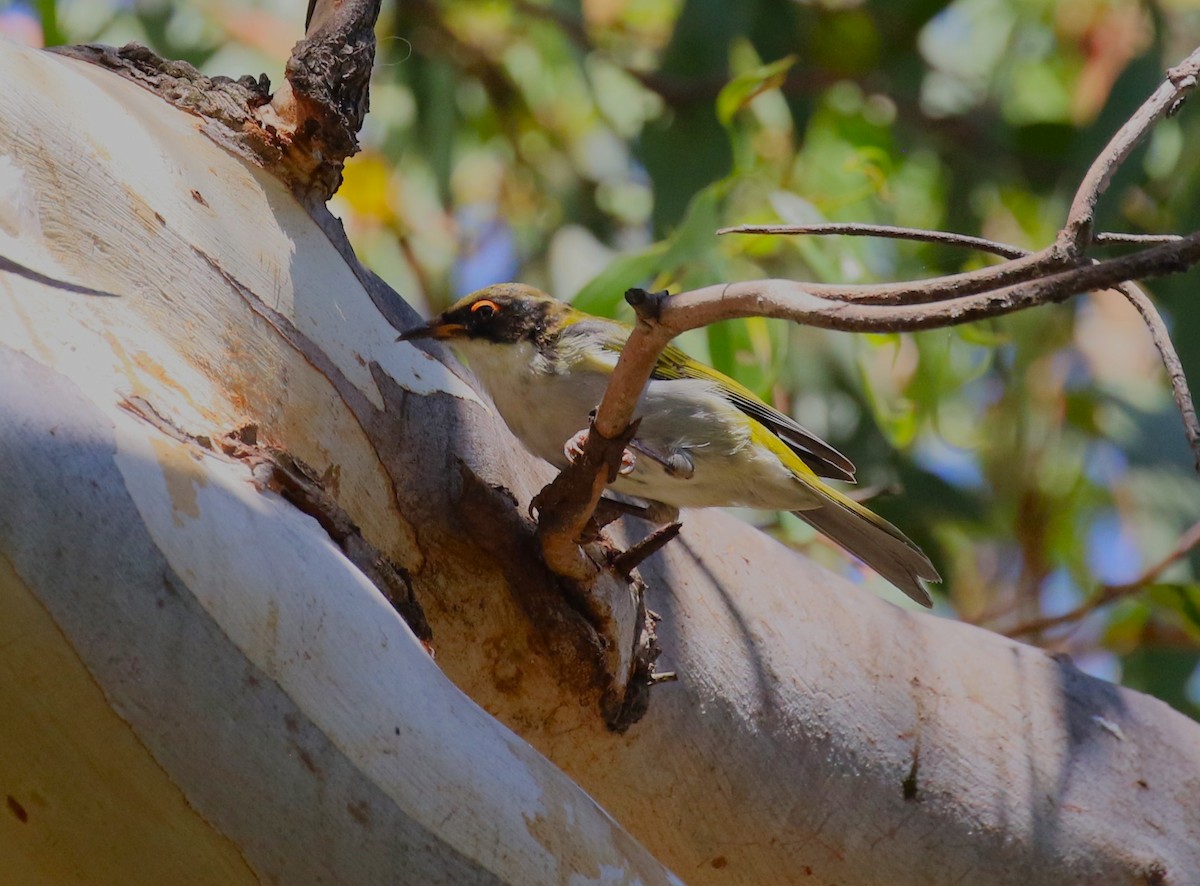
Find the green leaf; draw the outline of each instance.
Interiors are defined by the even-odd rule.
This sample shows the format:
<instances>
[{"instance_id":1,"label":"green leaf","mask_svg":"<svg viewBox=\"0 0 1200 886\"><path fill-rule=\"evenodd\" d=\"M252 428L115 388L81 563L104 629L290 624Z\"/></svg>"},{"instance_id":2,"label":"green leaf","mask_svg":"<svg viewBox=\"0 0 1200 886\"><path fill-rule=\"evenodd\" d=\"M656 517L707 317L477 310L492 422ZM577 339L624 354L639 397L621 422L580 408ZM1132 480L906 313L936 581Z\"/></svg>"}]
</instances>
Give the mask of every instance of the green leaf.
<instances>
[{"instance_id":1,"label":"green leaf","mask_svg":"<svg viewBox=\"0 0 1200 886\"><path fill-rule=\"evenodd\" d=\"M615 261L585 285L571 301L580 310L604 316L612 316L622 303L625 291L632 286L652 285L656 286L679 281L680 269L707 264L718 249L715 232L720 225L720 205L728 189L728 181L722 180L705 187L692 198L680 226L666 239Z\"/></svg>"},{"instance_id":2,"label":"green leaf","mask_svg":"<svg viewBox=\"0 0 1200 886\"><path fill-rule=\"evenodd\" d=\"M734 341L733 328L735 324L731 323L716 323L705 328L710 364L715 368L738 381L745 383L738 372L736 356L737 346Z\"/></svg>"},{"instance_id":3,"label":"green leaf","mask_svg":"<svg viewBox=\"0 0 1200 886\"><path fill-rule=\"evenodd\" d=\"M919 423L916 408L911 400L902 399L889 403L876 392L860 362L860 381L867 404L877 425L894 449L906 449L915 438Z\"/></svg>"},{"instance_id":4,"label":"green leaf","mask_svg":"<svg viewBox=\"0 0 1200 886\"><path fill-rule=\"evenodd\" d=\"M778 379L786 355L787 343L787 326L757 317L745 319L714 324L705 328L708 352L712 366L744 385L759 396L769 400L771 389Z\"/></svg>"},{"instance_id":5,"label":"green leaf","mask_svg":"<svg viewBox=\"0 0 1200 886\"><path fill-rule=\"evenodd\" d=\"M797 62L797 57L792 54L774 62L766 64L736 76L720 90L716 102L716 116L724 127L729 128L738 112L745 107L758 95L771 89L779 88L785 80L788 70Z\"/></svg>"},{"instance_id":6,"label":"green leaf","mask_svg":"<svg viewBox=\"0 0 1200 886\"><path fill-rule=\"evenodd\" d=\"M63 44L67 42L58 24L57 4L56 0L37 0L36 8L40 18L43 34L44 46L54 46Z\"/></svg>"},{"instance_id":7,"label":"green leaf","mask_svg":"<svg viewBox=\"0 0 1200 886\"><path fill-rule=\"evenodd\" d=\"M894 332L889 332L885 333L864 333L863 338L868 345L873 348L888 347L898 348L902 339L900 333Z\"/></svg>"},{"instance_id":8,"label":"green leaf","mask_svg":"<svg viewBox=\"0 0 1200 886\"><path fill-rule=\"evenodd\" d=\"M704 188L693 197L678 228L668 238L669 247L667 255L672 267L704 260L717 249L716 231L720 224L720 206L729 188L728 180L720 180Z\"/></svg>"}]
</instances>

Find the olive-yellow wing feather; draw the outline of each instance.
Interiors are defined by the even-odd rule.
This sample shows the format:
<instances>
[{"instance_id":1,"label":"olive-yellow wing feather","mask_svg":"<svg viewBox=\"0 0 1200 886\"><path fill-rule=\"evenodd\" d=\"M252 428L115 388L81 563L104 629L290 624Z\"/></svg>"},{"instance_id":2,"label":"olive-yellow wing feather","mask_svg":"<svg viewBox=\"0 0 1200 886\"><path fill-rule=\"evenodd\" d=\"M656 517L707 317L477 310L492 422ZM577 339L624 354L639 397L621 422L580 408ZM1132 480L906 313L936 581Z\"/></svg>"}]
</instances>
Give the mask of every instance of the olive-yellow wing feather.
<instances>
[{"instance_id":1,"label":"olive-yellow wing feather","mask_svg":"<svg viewBox=\"0 0 1200 886\"><path fill-rule=\"evenodd\" d=\"M765 403L746 387L718 371L695 361L678 348L667 346L659 357L650 378L662 380L693 379L712 382L730 403L778 437L819 477L853 481L855 477L855 466L848 458L800 425L793 419ZM605 348L617 354L621 351L629 334L628 328L614 321L601 321L609 335L604 343Z\"/></svg>"}]
</instances>

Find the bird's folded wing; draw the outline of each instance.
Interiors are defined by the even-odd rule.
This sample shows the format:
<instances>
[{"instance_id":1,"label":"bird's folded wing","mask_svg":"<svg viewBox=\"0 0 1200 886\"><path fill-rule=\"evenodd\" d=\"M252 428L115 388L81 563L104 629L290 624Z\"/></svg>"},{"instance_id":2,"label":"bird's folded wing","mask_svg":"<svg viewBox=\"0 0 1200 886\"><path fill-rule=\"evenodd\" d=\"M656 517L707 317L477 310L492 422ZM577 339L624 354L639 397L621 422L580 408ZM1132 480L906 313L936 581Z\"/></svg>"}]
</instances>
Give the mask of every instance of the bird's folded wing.
<instances>
[{"instance_id":1,"label":"bird's folded wing","mask_svg":"<svg viewBox=\"0 0 1200 886\"><path fill-rule=\"evenodd\" d=\"M729 377L688 357L679 348L667 347L660 356L651 377L664 380L681 379L699 379L713 382L727 399L740 410L780 437L797 456L820 477L853 481L856 469L851 461L831 446L787 416L762 401L748 389Z\"/></svg>"}]
</instances>

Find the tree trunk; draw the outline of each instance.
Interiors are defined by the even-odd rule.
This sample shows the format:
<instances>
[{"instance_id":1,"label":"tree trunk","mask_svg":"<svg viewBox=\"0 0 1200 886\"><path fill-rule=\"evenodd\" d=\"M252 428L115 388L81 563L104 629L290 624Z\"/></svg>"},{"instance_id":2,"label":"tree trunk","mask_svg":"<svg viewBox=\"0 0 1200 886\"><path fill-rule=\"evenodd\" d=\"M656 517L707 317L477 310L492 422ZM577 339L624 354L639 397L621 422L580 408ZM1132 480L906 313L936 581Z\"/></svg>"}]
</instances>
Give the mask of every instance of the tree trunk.
<instances>
[{"instance_id":1,"label":"tree trunk","mask_svg":"<svg viewBox=\"0 0 1200 886\"><path fill-rule=\"evenodd\" d=\"M552 471L524 453L448 353L393 342L416 315L354 260L335 219L303 208L271 175L220 149L201 133L205 122L96 67L3 44L0 58L0 528L0 748L0 775L9 814L0 814L0 853L23 882L59 882L72 870L94 881L160 881L559 883L568 880L670 882L669 868L690 883L1190 883L1200 865L1200 727L1156 700L1088 677L1036 648L880 601L721 513L687 513L683 535L642 567L664 657L680 681L654 687L646 717L621 736L606 730L599 710L607 682L598 635L540 562L526 506ZM432 628L435 663L368 576L379 570L408 581ZM332 498L302 513L280 467L280 452L312 468L299 478Z\"/></svg>"}]
</instances>

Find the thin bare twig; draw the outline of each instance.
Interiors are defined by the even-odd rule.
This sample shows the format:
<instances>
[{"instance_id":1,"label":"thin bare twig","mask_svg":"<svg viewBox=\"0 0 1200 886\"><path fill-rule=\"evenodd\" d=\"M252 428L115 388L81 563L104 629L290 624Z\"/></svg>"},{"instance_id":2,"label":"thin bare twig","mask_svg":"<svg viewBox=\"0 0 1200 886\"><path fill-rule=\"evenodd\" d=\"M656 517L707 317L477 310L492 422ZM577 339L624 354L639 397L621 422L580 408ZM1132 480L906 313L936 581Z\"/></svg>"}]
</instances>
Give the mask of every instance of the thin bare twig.
<instances>
[{"instance_id":1,"label":"thin bare twig","mask_svg":"<svg viewBox=\"0 0 1200 886\"><path fill-rule=\"evenodd\" d=\"M809 282L797 283L806 293L820 298L864 305L922 305L990 291L1036 279L1048 273L1078 266L1080 262L1066 262L1056 249L1050 247L983 268L921 280L896 283L840 285Z\"/></svg>"},{"instance_id":2,"label":"thin bare twig","mask_svg":"<svg viewBox=\"0 0 1200 886\"><path fill-rule=\"evenodd\" d=\"M1200 473L1200 425L1179 356L1174 346L1165 323L1147 293L1138 284L1130 282L1116 287L1140 314L1158 351L1170 382L1174 399L1180 412L1186 436L1192 451L1196 470Z\"/></svg>"},{"instance_id":3,"label":"thin bare twig","mask_svg":"<svg viewBox=\"0 0 1200 886\"><path fill-rule=\"evenodd\" d=\"M628 580L634 570L645 560L664 547L679 534L682 524L676 521L659 527L649 535L614 558L612 566L617 573Z\"/></svg>"},{"instance_id":4,"label":"thin bare twig","mask_svg":"<svg viewBox=\"0 0 1200 886\"><path fill-rule=\"evenodd\" d=\"M936 230L866 223L816 223L803 225L740 225L717 229L717 235L738 234L831 236L868 236L907 240L973 249L1010 259L1031 255L1031 251L1005 243L980 237ZM1092 243L1099 245L1144 245L1177 242L1181 234L1139 234L1119 232L1101 232L1093 236Z\"/></svg>"},{"instance_id":5,"label":"thin bare twig","mask_svg":"<svg viewBox=\"0 0 1200 886\"><path fill-rule=\"evenodd\" d=\"M1183 98L1196 87L1200 68L1200 48L1196 48L1178 65L1169 71L1167 78L1121 127L1093 162L1079 185L1068 213L1067 220L1056 241L1056 245L1069 257L1076 258L1082 255L1092 238L1097 203L1116 171L1160 119L1175 112Z\"/></svg>"},{"instance_id":6,"label":"thin bare twig","mask_svg":"<svg viewBox=\"0 0 1200 886\"><path fill-rule=\"evenodd\" d=\"M1165 570L1185 556L1200 543L1200 521L1183 533L1172 550L1164 557L1143 571L1140 575L1130 582L1102 586L1093 597L1066 613L1056 616L1040 618L1025 622L1005 632L1006 636L1014 638L1038 633L1068 624L1075 626L1097 609L1138 592L1156 581Z\"/></svg>"},{"instance_id":7,"label":"thin bare twig","mask_svg":"<svg viewBox=\"0 0 1200 886\"><path fill-rule=\"evenodd\" d=\"M1092 242L1098 245L1111 245L1134 244L1139 245L1177 242L1180 238L1179 234L1138 234L1114 232L1103 232L1094 235Z\"/></svg>"},{"instance_id":8,"label":"thin bare twig","mask_svg":"<svg viewBox=\"0 0 1200 886\"><path fill-rule=\"evenodd\" d=\"M884 237L890 239L900 239L975 249L1011 259L1020 258L1031 254L1027 250L984 238L947 232L898 226L857 223L821 223L802 225L741 225L722 228L717 231L717 235L736 234L801 235L824 236L836 235Z\"/></svg>"}]
</instances>

